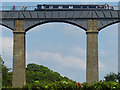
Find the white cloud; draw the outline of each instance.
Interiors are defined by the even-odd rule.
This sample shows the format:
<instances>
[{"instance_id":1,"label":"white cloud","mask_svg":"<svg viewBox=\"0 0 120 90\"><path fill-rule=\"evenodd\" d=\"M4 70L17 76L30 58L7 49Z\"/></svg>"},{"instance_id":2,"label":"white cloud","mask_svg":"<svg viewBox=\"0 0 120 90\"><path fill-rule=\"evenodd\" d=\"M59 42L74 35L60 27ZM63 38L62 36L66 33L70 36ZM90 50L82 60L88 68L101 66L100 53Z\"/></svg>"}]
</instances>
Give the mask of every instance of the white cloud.
<instances>
[{"instance_id":1,"label":"white cloud","mask_svg":"<svg viewBox=\"0 0 120 90\"><path fill-rule=\"evenodd\" d=\"M54 60L50 62L56 62L65 67L74 68L80 68L81 70L85 70L85 61L80 58L79 58L72 56L62 56L62 55L58 53L54 53L45 51L41 52L40 51L36 51L31 54L28 54L28 60L34 59L33 60L35 59L38 60L45 60L46 62L50 60ZM36 58L33 59L34 56Z\"/></svg>"},{"instance_id":2,"label":"white cloud","mask_svg":"<svg viewBox=\"0 0 120 90\"><path fill-rule=\"evenodd\" d=\"M1 46L2 44L2 48L0 48L0 51L2 51L2 55L1 53L3 59L5 62L5 64L6 66L11 68L12 66L12 60L13 52L12 54L13 50L13 39L10 37L0 37L0 39L2 43Z\"/></svg>"},{"instance_id":3,"label":"white cloud","mask_svg":"<svg viewBox=\"0 0 120 90\"><path fill-rule=\"evenodd\" d=\"M98 55L101 57L106 57L108 55L107 51L101 50L100 50Z\"/></svg>"},{"instance_id":4,"label":"white cloud","mask_svg":"<svg viewBox=\"0 0 120 90\"><path fill-rule=\"evenodd\" d=\"M86 55L86 51L84 50L87 50L79 47L74 47L71 51L75 53L80 55L80 57L84 57Z\"/></svg>"},{"instance_id":5,"label":"white cloud","mask_svg":"<svg viewBox=\"0 0 120 90\"><path fill-rule=\"evenodd\" d=\"M105 64L99 61L98 64L99 62L99 67L101 71L104 71L106 68L106 66L104 65Z\"/></svg>"},{"instance_id":6,"label":"white cloud","mask_svg":"<svg viewBox=\"0 0 120 90\"><path fill-rule=\"evenodd\" d=\"M8 55L9 56L13 55L12 54L13 44L13 39L10 37L2 37L2 51Z\"/></svg>"},{"instance_id":7,"label":"white cloud","mask_svg":"<svg viewBox=\"0 0 120 90\"><path fill-rule=\"evenodd\" d=\"M82 70L85 70L86 66L85 58L83 58L85 55L85 50L82 49L78 47L73 47L75 48L71 48L73 49L69 51L73 52L74 50L74 53L78 53L82 55L79 57L77 57L73 55L62 56L60 53L54 53L46 51L42 51L36 50L35 52L29 53L28 52L27 59L28 61L29 59L28 63L29 62L33 60L36 60L36 62L40 62L44 61L49 62L50 61L55 63L58 64L62 65L64 67L70 68L74 68L78 69L78 68ZM104 70L105 66L102 62L99 61L99 66L101 70ZM42 61L39 61L40 60Z\"/></svg>"}]
</instances>

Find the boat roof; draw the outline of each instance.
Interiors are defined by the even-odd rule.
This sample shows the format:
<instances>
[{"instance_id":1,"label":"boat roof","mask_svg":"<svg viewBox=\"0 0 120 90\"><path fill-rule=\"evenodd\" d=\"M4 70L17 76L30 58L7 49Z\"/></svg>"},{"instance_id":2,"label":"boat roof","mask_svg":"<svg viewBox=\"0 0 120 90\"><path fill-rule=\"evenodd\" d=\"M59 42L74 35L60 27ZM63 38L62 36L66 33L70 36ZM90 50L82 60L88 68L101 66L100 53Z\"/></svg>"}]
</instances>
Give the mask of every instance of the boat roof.
<instances>
[{"instance_id":1,"label":"boat roof","mask_svg":"<svg viewBox=\"0 0 120 90\"><path fill-rule=\"evenodd\" d=\"M36 4L39 5L60 5L58 6L63 5L106 5L104 4Z\"/></svg>"}]
</instances>

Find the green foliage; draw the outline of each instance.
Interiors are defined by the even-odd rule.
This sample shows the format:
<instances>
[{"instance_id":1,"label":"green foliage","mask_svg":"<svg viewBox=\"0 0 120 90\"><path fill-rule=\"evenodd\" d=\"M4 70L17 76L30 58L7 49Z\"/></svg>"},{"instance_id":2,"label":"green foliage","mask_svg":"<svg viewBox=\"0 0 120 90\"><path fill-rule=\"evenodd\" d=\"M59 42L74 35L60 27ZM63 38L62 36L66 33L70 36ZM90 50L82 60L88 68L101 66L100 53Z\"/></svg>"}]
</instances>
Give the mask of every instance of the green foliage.
<instances>
[{"instance_id":1,"label":"green foliage","mask_svg":"<svg viewBox=\"0 0 120 90\"><path fill-rule=\"evenodd\" d=\"M3 59L2 58L0 54L0 64L3 65L4 63Z\"/></svg>"},{"instance_id":2,"label":"green foliage","mask_svg":"<svg viewBox=\"0 0 120 90\"><path fill-rule=\"evenodd\" d=\"M44 82L51 83L57 81L65 80L66 81L72 81L66 77L65 77L60 76L60 74L56 72L54 72L46 67L42 66L44 65L39 65L35 64L31 63L33 64L28 64L26 70L26 82L30 84L34 82L35 81L40 81L46 83Z\"/></svg>"},{"instance_id":3,"label":"green foliage","mask_svg":"<svg viewBox=\"0 0 120 90\"><path fill-rule=\"evenodd\" d=\"M83 83L83 88L86 89L99 90L116 90L120 89L120 84L118 82L112 81L108 82L104 81L98 81L100 82L95 82L91 84Z\"/></svg>"},{"instance_id":4,"label":"green foliage","mask_svg":"<svg viewBox=\"0 0 120 90\"><path fill-rule=\"evenodd\" d=\"M76 83L72 81L67 81L69 82L65 81L57 81L50 83L45 83L40 81L37 81L33 82L33 84L27 84L23 87L26 88L30 89L29 90L33 89L38 90L36 89L41 90L69 90L78 89L79 88L79 90L80 90L80 88L82 87L77 87L77 84Z\"/></svg>"},{"instance_id":5,"label":"green foliage","mask_svg":"<svg viewBox=\"0 0 120 90\"><path fill-rule=\"evenodd\" d=\"M120 84L118 82L112 81L108 82L104 81L97 82L91 83L93 84L84 83L79 86L75 83L77 82L68 81L70 82L64 81L58 81L50 83L46 83L39 81L34 81L32 84L28 84L28 83L22 88L20 90L120 90ZM8 88L4 88L3 90L8 90L8 89L9 88L9 90L11 90L15 89L13 88L6 87ZM20 88L16 89L14 90L19 90L19 89Z\"/></svg>"},{"instance_id":6,"label":"green foliage","mask_svg":"<svg viewBox=\"0 0 120 90\"><path fill-rule=\"evenodd\" d=\"M2 69L3 61L0 55L0 90L2 87Z\"/></svg>"},{"instance_id":7,"label":"green foliage","mask_svg":"<svg viewBox=\"0 0 120 90\"><path fill-rule=\"evenodd\" d=\"M118 75L119 74L111 73L109 74L107 74L104 78L106 79L104 80L108 82L111 81L117 81Z\"/></svg>"},{"instance_id":8,"label":"green foliage","mask_svg":"<svg viewBox=\"0 0 120 90\"><path fill-rule=\"evenodd\" d=\"M108 82L104 81L97 82L91 83L93 84L84 83L79 86L77 86L76 82L68 81L70 82L62 81L58 81L51 83L44 83L39 81L35 81L35 82L32 83L34 84L27 84L23 87L26 88L28 88L30 90L120 90L120 84L118 82L112 81Z\"/></svg>"},{"instance_id":9,"label":"green foliage","mask_svg":"<svg viewBox=\"0 0 120 90\"><path fill-rule=\"evenodd\" d=\"M66 77L60 76L60 74L49 69L48 68L41 65L34 64L32 63L33 64L28 64L26 70L26 81L27 81L26 85L22 88L20 90L28 90L26 89L31 90L120 90L120 86L119 82L116 81L120 79L120 76L119 75L120 73L116 74L114 73L107 74L105 77L105 81L101 81L92 83L93 84L83 83L84 84L77 83L73 81ZM18 88L10 88L12 84L12 72L8 72L10 71L10 68L7 68L4 64L4 62L2 58L0 56L0 64L1 66L3 71L2 74L3 80L2 78L3 85L3 89L1 90L12 90L16 89L18 90L20 89Z\"/></svg>"},{"instance_id":10,"label":"green foliage","mask_svg":"<svg viewBox=\"0 0 120 90\"><path fill-rule=\"evenodd\" d=\"M0 90L30 90L27 88L16 88L8 87L4 87Z\"/></svg>"},{"instance_id":11,"label":"green foliage","mask_svg":"<svg viewBox=\"0 0 120 90\"><path fill-rule=\"evenodd\" d=\"M118 72L117 79L119 82L120 84L120 72Z\"/></svg>"},{"instance_id":12,"label":"green foliage","mask_svg":"<svg viewBox=\"0 0 120 90\"><path fill-rule=\"evenodd\" d=\"M10 71L10 68L7 68L4 64L4 62L2 58L1 57L0 55L0 67L3 69L0 70L2 73L2 81L1 79L2 83L2 86L12 86L12 73L8 71Z\"/></svg>"}]
</instances>

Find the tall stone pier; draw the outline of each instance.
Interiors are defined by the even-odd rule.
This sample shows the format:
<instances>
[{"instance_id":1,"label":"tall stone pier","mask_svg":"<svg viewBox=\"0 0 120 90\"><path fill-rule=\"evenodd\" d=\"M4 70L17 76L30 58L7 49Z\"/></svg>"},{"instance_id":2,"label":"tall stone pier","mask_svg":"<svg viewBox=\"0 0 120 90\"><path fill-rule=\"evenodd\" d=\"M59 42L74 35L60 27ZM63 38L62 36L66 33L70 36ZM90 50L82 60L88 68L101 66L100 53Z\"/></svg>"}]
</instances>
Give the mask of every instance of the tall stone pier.
<instances>
[{"instance_id":1,"label":"tall stone pier","mask_svg":"<svg viewBox=\"0 0 120 90\"><path fill-rule=\"evenodd\" d=\"M86 71L87 69L86 74L86 82L89 83L93 83L94 81L98 81L99 80L98 67L98 35L97 24L97 20L91 19L92 20L88 20L88 29L86 33L87 35L87 62Z\"/></svg>"},{"instance_id":2,"label":"tall stone pier","mask_svg":"<svg viewBox=\"0 0 120 90\"><path fill-rule=\"evenodd\" d=\"M15 20L15 25L13 33L14 34L13 49L13 76L12 83L12 87L23 87L21 86L25 85L26 81L25 76L25 37L24 24L24 20Z\"/></svg>"}]
</instances>

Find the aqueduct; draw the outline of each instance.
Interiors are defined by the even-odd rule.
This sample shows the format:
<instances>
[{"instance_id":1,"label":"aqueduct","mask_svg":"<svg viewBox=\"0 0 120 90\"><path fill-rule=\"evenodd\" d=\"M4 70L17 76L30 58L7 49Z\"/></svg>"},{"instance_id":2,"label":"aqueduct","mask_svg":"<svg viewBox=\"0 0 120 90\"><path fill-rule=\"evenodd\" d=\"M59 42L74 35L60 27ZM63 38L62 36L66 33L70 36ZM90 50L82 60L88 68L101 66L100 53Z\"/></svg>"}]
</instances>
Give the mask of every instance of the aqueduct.
<instances>
[{"instance_id":1,"label":"aqueduct","mask_svg":"<svg viewBox=\"0 0 120 90\"><path fill-rule=\"evenodd\" d=\"M25 37L26 39L25 35L27 31L36 26L39 25L46 23L53 22L63 22L72 24L77 26L85 30L87 35L87 63L86 70L87 68L86 75L86 82L91 83L99 80L98 75L98 52L98 34L100 30L110 25L120 22L120 11L118 10L88 10L90 9L82 10L75 9L71 10L51 10L35 11L29 10L23 11L19 10L11 11L0 11L0 24L12 30L14 35L13 54L13 77L12 86L15 87L21 87L26 83L25 74L25 63L26 61L25 56L26 58L25 49Z\"/></svg>"}]
</instances>

